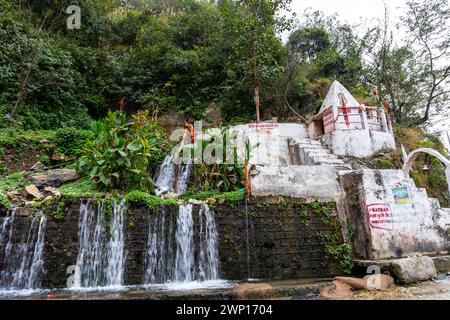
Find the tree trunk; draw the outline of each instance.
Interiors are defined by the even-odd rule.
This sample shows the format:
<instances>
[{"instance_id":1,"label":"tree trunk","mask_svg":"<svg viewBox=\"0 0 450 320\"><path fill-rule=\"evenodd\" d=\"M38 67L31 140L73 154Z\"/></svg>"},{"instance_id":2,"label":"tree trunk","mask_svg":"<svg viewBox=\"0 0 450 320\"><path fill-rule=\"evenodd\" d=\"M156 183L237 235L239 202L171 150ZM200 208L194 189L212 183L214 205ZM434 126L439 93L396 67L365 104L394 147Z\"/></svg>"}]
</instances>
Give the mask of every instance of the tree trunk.
<instances>
[{"instance_id":1,"label":"tree trunk","mask_svg":"<svg viewBox=\"0 0 450 320\"><path fill-rule=\"evenodd\" d=\"M253 64L254 82L255 80L254 87L254 96L256 111L256 120L258 124L260 121L260 108L259 81L257 73L257 59L256 48L254 44L253 53Z\"/></svg>"}]
</instances>

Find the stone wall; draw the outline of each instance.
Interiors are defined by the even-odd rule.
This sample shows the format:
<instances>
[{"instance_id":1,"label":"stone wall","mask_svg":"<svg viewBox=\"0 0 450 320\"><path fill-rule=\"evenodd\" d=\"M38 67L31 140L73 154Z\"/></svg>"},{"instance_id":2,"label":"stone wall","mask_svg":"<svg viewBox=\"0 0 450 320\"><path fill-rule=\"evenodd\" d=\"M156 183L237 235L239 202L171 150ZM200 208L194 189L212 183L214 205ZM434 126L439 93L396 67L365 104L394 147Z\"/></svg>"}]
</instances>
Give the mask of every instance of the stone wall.
<instances>
[{"instance_id":1,"label":"stone wall","mask_svg":"<svg viewBox=\"0 0 450 320\"><path fill-rule=\"evenodd\" d=\"M292 165L290 166L256 166L256 170L260 172L256 175L251 177L250 181L252 193L256 197L269 196L278 196L278 195L303 199L310 200L312 199L324 201L332 201L339 198L341 192L336 172L333 166L329 165L314 165L310 166L300 165Z\"/></svg>"},{"instance_id":2,"label":"stone wall","mask_svg":"<svg viewBox=\"0 0 450 320\"><path fill-rule=\"evenodd\" d=\"M372 156L377 152L384 149L395 149L395 140L393 134L389 132L385 132L370 130L338 130L324 135L321 139L333 153L339 156L352 156L360 158L364 158Z\"/></svg>"},{"instance_id":3,"label":"stone wall","mask_svg":"<svg viewBox=\"0 0 450 320\"><path fill-rule=\"evenodd\" d=\"M261 200L251 200L248 204L244 202L227 203L213 207L219 235L220 274L222 279L241 280L249 278L268 279L323 277L341 273L338 260L325 252L325 246L333 248L342 244L342 237L334 203L298 203L285 200L273 203ZM59 203L42 209L49 218L45 234L44 265L46 272L42 280L42 287L46 288L65 287L69 276L67 272L68 267L76 264L78 249L78 238L79 200L66 201L62 207L63 217L55 220L54 216ZM155 215L143 205L130 206L125 218L126 235L125 240L126 259L124 280L125 284L141 284L145 270L145 257L147 246L149 224ZM166 214L172 217L172 227L175 228L178 207L173 206L164 208ZM193 213L198 212L199 206L195 204ZM25 217L17 217L17 219L28 219Z\"/></svg>"},{"instance_id":4,"label":"stone wall","mask_svg":"<svg viewBox=\"0 0 450 320\"><path fill-rule=\"evenodd\" d=\"M336 211L333 203L322 204L318 210L314 209L314 205L290 203L282 204L269 204L257 201L253 201L248 204L248 215L245 214L245 203L238 203L233 206L218 206L215 210L220 238L220 246L219 251L223 277L227 279L244 279L248 278L269 279L323 277L341 272L335 261L324 252L324 245L336 246L342 243L342 237ZM336 236L338 241L329 240ZM247 238L248 236L249 249L247 249Z\"/></svg>"},{"instance_id":5,"label":"stone wall","mask_svg":"<svg viewBox=\"0 0 450 320\"><path fill-rule=\"evenodd\" d=\"M341 219L347 222L355 232L354 245L358 258L367 259L381 259L405 257L420 254L441 254L450 250L450 217L447 209L440 208L438 201L434 199L429 199L425 189L417 188L412 179L405 178L401 170L360 170L346 173L341 175L340 179L343 192L345 218Z\"/></svg>"}]
</instances>

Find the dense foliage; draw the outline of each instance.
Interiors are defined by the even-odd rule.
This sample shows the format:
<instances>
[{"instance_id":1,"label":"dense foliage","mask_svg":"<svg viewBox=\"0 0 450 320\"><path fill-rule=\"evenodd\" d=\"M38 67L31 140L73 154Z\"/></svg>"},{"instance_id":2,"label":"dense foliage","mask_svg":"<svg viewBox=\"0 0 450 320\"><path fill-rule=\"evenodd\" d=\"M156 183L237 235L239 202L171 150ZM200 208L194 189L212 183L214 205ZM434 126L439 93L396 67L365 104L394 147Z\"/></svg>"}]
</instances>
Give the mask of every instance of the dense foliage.
<instances>
[{"instance_id":1,"label":"dense foliage","mask_svg":"<svg viewBox=\"0 0 450 320\"><path fill-rule=\"evenodd\" d=\"M159 131L155 120L171 112L181 113L180 127L183 120L209 119L206 111L210 105L220 106L223 123L247 122L256 119L255 106L259 100L262 120L278 117L280 121L310 117L317 112L332 81L336 79L343 83L362 104L385 106L394 122L406 129L426 124L435 114L442 116L448 110L450 71L449 61L450 45L449 38L450 8L446 0L421 1L407 0L407 12L400 20L399 26L408 39L396 39L386 11L385 21L357 27L342 23L334 16L328 17L319 12L305 11L298 23L289 17L289 0L46 0L0 0L0 145L0 155L33 142L33 149L46 147L37 158L47 165L55 164L51 158L54 151L75 158L83 155L79 165L99 188L129 189L132 185L150 191L153 184L148 174L168 151L167 141ZM199 190L233 191L243 188L243 166L219 164L196 167ZM68 30L66 24L69 15L66 10L69 5L81 6L81 29ZM440 164L432 162L431 167L440 169L430 176L416 178L436 190L443 188ZM399 165L379 158L380 167ZM56 148L40 143L39 140L50 140ZM33 162L37 152L28 152ZM1 160L0 171L8 164ZM378 93L376 97L370 94L372 88Z\"/></svg>"},{"instance_id":2,"label":"dense foliage","mask_svg":"<svg viewBox=\"0 0 450 320\"><path fill-rule=\"evenodd\" d=\"M91 118L103 118L109 109L119 108L117 101L123 99L125 110L145 109L156 116L170 110L180 112L187 118L203 118L205 109L212 101L221 106L224 121L247 121L255 117L255 89L260 99L262 119L277 116L283 119L295 114L315 111L320 104L328 84L335 78L354 88L361 86L361 44L348 25L325 24L317 14L307 13L309 24L298 26L291 34L287 44L282 43L279 33L293 27L292 21L279 14L280 10L288 10L289 0L224 0L215 2L195 0L161 1L102 1L98 0L58 1L16 1L0 0L0 40L4 44L0 49L0 89L2 93L0 100L1 125L6 126L12 121L26 129L55 129L61 127L90 128ZM81 30L66 29L66 8L70 3L82 6Z\"/></svg>"},{"instance_id":3,"label":"dense foliage","mask_svg":"<svg viewBox=\"0 0 450 320\"><path fill-rule=\"evenodd\" d=\"M115 189L126 190L134 187L144 191L151 191L154 187L150 172L152 164L158 160L167 141L164 135L158 130L156 121L148 117L148 112L140 112L133 116L132 121L128 121L124 113L118 111L109 113L106 118L93 124L91 137L86 144L84 154L79 160L78 164L80 171L86 172L99 189Z\"/></svg>"}]
</instances>

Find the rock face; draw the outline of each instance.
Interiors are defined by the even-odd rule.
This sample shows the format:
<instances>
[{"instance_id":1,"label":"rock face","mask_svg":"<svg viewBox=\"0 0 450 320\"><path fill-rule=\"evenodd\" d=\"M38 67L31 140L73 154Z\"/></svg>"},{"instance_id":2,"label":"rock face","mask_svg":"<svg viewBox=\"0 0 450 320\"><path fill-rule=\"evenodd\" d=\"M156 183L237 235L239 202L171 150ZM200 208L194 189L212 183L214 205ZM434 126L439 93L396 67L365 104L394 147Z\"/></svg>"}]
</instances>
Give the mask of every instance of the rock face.
<instances>
[{"instance_id":1,"label":"rock face","mask_svg":"<svg viewBox=\"0 0 450 320\"><path fill-rule=\"evenodd\" d=\"M391 268L398 281L398 282L408 284L426 280L430 279L436 276L437 274L435 266L433 259L427 256L420 257L400 259L392 261Z\"/></svg>"},{"instance_id":2,"label":"rock face","mask_svg":"<svg viewBox=\"0 0 450 320\"><path fill-rule=\"evenodd\" d=\"M448 209L439 208L427 195L426 191L417 187L412 179L406 179L401 170L377 170L365 169L341 173L339 178L343 197L343 218L353 229L358 231L353 243L356 258L366 260L397 259L415 256L419 253L430 255L435 255L447 251L450 245L449 237L444 232L450 227L450 217ZM382 211L383 215L378 214Z\"/></svg>"},{"instance_id":3,"label":"rock face","mask_svg":"<svg viewBox=\"0 0 450 320\"><path fill-rule=\"evenodd\" d=\"M233 288L233 299L240 300L267 299L273 297L275 290L271 285L263 283L256 284L248 283L244 283L238 285Z\"/></svg>"},{"instance_id":4,"label":"rock face","mask_svg":"<svg viewBox=\"0 0 450 320\"><path fill-rule=\"evenodd\" d=\"M222 127L223 125L223 120L221 116L221 106L213 102L208 105L204 112L205 120L206 118L207 122L204 127Z\"/></svg>"},{"instance_id":5,"label":"rock face","mask_svg":"<svg viewBox=\"0 0 450 320\"><path fill-rule=\"evenodd\" d=\"M170 133L174 130L182 128L186 119L186 116L182 113L177 113L176 111L170 110L159 116L158 117L158 124L168 132Z\"/></svg>"},{"instance_id":6,"label":"rock face","mask_svg":"<svg viewBox=\"0 0 450 320\"><path fill-rule=\"evenodd\" d=\"M76 170L70 169L55 169L53 170L49 170L43 173L38 173L31 175L32 182L35 186L39 188L48 186L57 187L64 183L76 180L78 177Z\"/></svg>"}]
</instances>

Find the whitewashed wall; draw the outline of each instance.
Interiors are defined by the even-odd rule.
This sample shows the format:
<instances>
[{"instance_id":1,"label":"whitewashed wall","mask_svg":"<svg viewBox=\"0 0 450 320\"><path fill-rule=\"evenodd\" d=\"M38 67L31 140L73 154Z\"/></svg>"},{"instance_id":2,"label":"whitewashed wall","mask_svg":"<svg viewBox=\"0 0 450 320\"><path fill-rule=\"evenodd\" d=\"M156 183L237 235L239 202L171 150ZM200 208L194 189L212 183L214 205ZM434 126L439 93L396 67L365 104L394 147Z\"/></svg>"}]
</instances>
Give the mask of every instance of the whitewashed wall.
<instances>
[{"instance_id":1,"label":"whitewashed wall","mask_svg":"<svg viewBox=\"0 0 450 320\"><path fill-rule=\"evenodd\" d=\"M355 246L360 247L359 254L365 256L362 258L379 259L401 257L417 254L446 252L450 249L449 245L450 217L448 209L441 209L436 200L428 198L425 190L417 188L411 178L405 178L401 170L361 170L346 173L341 176L341 183L345 192L344 201L347 205L347 216L345 220L349 221L356 229L360 233L358 241ZM350 204L355 201L354 196L358 194L359 208L355 210ZM365 245L364 251L360 246Z\"/></svg>"}]
</instances>

